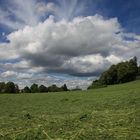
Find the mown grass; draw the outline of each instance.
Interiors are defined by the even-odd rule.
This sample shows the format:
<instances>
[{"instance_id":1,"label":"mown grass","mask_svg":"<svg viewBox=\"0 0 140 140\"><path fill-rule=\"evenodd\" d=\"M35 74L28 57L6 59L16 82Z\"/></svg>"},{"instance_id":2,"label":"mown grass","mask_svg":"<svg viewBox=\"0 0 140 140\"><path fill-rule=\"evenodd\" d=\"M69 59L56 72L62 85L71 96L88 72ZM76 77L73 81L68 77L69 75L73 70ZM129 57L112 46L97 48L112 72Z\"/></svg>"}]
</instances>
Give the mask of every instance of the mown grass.
<instances>
[{"instance_id":1,"label":"mown grass","mask_svg":"<svg viewBox=\"0 0 140 140\"><path fill-rule=\"evenodd\" d=\"M63 93L36 94L28 94L14 95L6 94L0 95L0 140L65 140L140 140L140 80L132 82L126 84L110 86L106 88L86 91L71 92Z\"/></svg>"}]
</instances>

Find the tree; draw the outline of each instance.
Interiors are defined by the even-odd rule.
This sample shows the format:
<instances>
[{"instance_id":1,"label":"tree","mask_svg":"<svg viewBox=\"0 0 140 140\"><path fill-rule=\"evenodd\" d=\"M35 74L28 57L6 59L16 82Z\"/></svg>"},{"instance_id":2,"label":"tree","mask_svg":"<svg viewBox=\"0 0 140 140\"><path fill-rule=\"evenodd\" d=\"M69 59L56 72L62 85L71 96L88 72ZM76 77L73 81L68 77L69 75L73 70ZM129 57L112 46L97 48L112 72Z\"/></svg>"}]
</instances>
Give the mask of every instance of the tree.
<instances>
[{"instance_id":1,"label":"tree","mask_svg":"<svg viewBox=\"0 0 140 140\"><path fill-rule=\"evenodd\" d=\"M109 71L105 71L101 76L99 80L100 83L104 85L106 85L110 84L111 77L110 76L108 72Z\"/></svg>"},{"instance_id":2,"label":"tree","mask_svg":"<svg viewBox=\"0 0 140 140\"><path fill-rule=\"evenodd\" d=\"M4 82L0 82L0 93L5 93L5 86L6 86Z\"/></svg>"},{"instance_id":3,"label":"tree","mask_svg":"<svg viewBox=\"0 0 140 140\"><path fill-rule=\"evenodd\" d=\"M130 81L135 80L137 75L138 75L138 68L137 61L137 57L135 57L129 61L129 70L128 68L129 77L128 77Z\"/></svg>"},{"instance_id":4,"label":"tree","mask_svg":"<svg viewBox=\"0 0 140 140\"><path fill-rule=\"evenodd\" d=\"M15 85L15 93L19 93L20 92L19 87L16 83Z\"/></svg>"},{"instance_id":5,"label":"tree","mask_svg":"<svg viewBox=\"0 0 140 140\"><path fill-rule=\"evenodd\" d=\"M23 92L26 93L31 93L31 91L29 87L27 85L25 88L24 86Z\"/></svg>"},{"instance_id":6,"label":"tree","mask_svg":"<svg viewBox=\"0 0 140 140\"><path fill-rule=\"evenodd\" d=\"M30 88L31 92L31 93L35 93L39 92L38 85L37 84L33 84L33 86L32 84Z\"/></svg>"},{"instance_id":7,"label":"tree","mask_svg":"<svg viewBox=\"0 0 140 140\"><path fill-rule=\"evenodd\" d=\"M128 72L129 66L127 61L127 63L125 62L121 62L123 63L119 63L117 66L117 83L124 83L128 81Z\"/></svg>"},{"instance_id":8,"label":"tree","mask_svg":"<svg viewBox=\"0 0 140 140\"><path fill-rule=\"evenodd\" d=\"M55 85L51 85L53 86L48 87L48 92L59 92L63 90Z\"/></svg>"},{"instance_id":9,"label":"tree","mask_svg":"<svg viewBox=\"0 0 140 140\"><path fill-rule=\"evenodd\" d=\"M116 65L112 65L109 69L102 74L99 80L100 83L104 85L110 85L118 83L117 82L117 69ZM97 84L96 82L95 84Z\"/></svg>"},{"instance_id":10,"label":"tree","mask_svg":"<svg viewBox=\"0 0 140 140\"><path fill-rule=\"evenodd\" d=\"M108 75L110 76L110 79L109 83L110 85L118 83L117 82L117 69L116 65L112 65L108 71Z\"/></svg>"},{"instance_id":11,"label":"tree","mask_svg":"<svg viewBox=\"0 0 140 140\"><path fill-rule=\"evenodd\" d=\"M68 91L67 85L65 83L62 87L63 92L64 91Z\"/></svg>"},{"instance_id":12,"label":"tree","mask_svg":"<svg viewBox=\"0 0 140 140\"><path fill-rule=\"evenodd\" d=\"M96 81L93 81L92 85L87 88L89 89L94 89L107 87L107 85L102 83L98 80L94 80Z\"/></svg>"},{"instance_id":13,"label":"tree","mask_svg":"<svg viewBox=\"0 0 140 140\"><path fill-rule=\"evenodd\" d=\"M123 62L118 64L117 67L118 82L119 83L123 83L135 80L138 73L137 58L135 57L129 61Z\"/></svg>"},{"instance_id":14,"label":"tree","mask_svg":"<svg viewBox=\"0 0 140 140\"><path fill-rule=\"evenodd\" d=\"M6 85L5 89L6 93L16 93L16 88L14 83L12 82L8 82Z\"/></svg>"},{"instance_id":15,"label":"tree","mask_svg":"<svg viewBox=\"0 0 140 140\"><path fill-rule=\"evenodd\" d=\"M39 87L39 92L48 92L48 90L46 86L42 85L40 86Z\"/></svg>"},{"instance_id":16,"label":"tree","mask_svg":"<svg viewBox=\"0 0 140 140\"><path fill-rule=\"evenodd\" d=\"M140 76L140 65L138 68L138 76Z\"/></svg>"},{"instance_id":17,"label":"tree","mask_svg":"<svg viewBox=\"0 0 140 140\"><path fill-rule=\"evenodd\" d=\"M138 74L140 74L140 69L137 64L137 57L132 58L134 59L130 59L130 61L123 62L119 63L116 65L112 65L109 69L102 73L99 79L99 80L93 82L91 86L88 88L100 87L102 85L109 85L123 83L135 80Z\"/></svg>"}]
</instances>

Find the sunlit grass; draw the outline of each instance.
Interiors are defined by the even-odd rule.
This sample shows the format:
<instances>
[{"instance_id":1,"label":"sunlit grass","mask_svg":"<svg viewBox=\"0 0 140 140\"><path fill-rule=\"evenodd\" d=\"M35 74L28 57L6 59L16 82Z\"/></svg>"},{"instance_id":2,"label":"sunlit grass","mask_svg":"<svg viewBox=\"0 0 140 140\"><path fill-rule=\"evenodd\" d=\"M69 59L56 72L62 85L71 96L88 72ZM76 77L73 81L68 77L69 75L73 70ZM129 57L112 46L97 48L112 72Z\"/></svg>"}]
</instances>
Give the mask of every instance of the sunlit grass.
<instances>
[{"instance_id":1,"label":"sunlit grass","mask_svg":"<svg viewBox=\"0 0 140 140\"><path fill-rule=\"evenodd\" d=\"M110 86L106 88L86 91L68 92L64 93L34 94L28 94L16 95L4 94L0 95L0 140L2 139L8 140L12 139L21 140L40 140L51 139L62 140L64 139L77 140L136 140L140 139L140 81L136 81L125 84Z\"/></svg>"}]
</instances>

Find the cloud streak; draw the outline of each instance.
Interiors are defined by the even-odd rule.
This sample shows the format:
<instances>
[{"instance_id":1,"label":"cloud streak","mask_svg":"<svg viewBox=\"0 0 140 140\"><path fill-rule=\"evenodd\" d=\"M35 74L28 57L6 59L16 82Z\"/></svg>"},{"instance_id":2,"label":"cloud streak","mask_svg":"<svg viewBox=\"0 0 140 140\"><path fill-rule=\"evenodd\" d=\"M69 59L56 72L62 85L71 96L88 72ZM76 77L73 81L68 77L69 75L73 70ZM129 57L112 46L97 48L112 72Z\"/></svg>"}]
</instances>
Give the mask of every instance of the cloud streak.
<instances>
[{"instance_id":1,"label":"cloud streak","mask_svg":"<svg viewBox=\"0 0 140 140\"><path fill-rule=\"evenodd\" d=\"M52 15L54 16L56 20L60 20L64 19L68 21L73 19L73 18L82 14L85 9L85 7L86 3L78 0L58 0L55 2L50 2L46 3L41 1L42 2L40 2L36 0L23 0L25 1L19 0L14 0L10 1L6 0L8 4L5 11L1 6L0 9L0 24L2 24L14 30L20 29L25 27L26 25L33 26L37 25L40 21L44 21L45 20L47 16Z\"/></svg>"},{"instance_id":2,"label":"cloud streak","mask_svg":"<svg viewBox=\"0 0 140 140\"><path fill-rule=\"evenodd\" d=\"M23 0L25 1L19 0L11 0L13 1L6 0L8 4L8 6L7 4L4 10L3 7L0 7L0 24L2 24L6 26L11 29L15 30L20 29L25 27L26 25L33 26L37 25L42 19L44 15L43 16L43 11L41 12L40 13L38 7L38 2L35 0Z\"/></svg>"}]
</instances>

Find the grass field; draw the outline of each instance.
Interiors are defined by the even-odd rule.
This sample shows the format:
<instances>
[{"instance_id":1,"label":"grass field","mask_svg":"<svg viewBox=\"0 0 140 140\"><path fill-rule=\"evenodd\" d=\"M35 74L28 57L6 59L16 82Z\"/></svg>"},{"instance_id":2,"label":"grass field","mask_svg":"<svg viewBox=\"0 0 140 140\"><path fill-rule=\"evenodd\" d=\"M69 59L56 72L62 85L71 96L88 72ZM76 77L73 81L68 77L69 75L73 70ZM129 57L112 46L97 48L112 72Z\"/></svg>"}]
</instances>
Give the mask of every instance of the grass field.
<instances>
[{"instance_id":1,"label":"grass field","mask_svg":"<svg viewBox=\"0 0 140 140\"><path fill-rule=\"evenodd\" d=\"M107 88L84 91L61 93L39 94L30 94L14 95L6 94L0 95L0 140L65 140L140 140L140 80L132 82L126 84L111 86L107 87Z\"/></svg>"}]
</instances>

